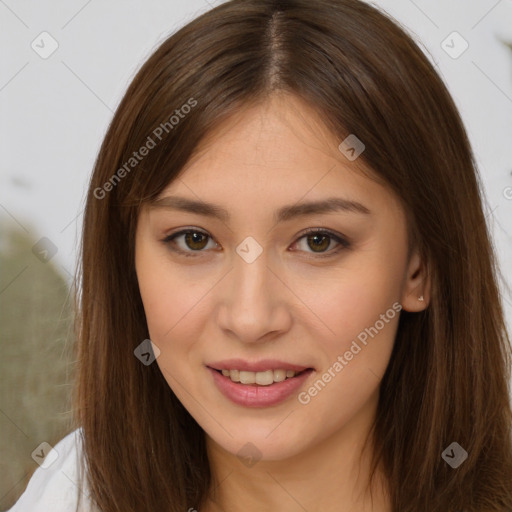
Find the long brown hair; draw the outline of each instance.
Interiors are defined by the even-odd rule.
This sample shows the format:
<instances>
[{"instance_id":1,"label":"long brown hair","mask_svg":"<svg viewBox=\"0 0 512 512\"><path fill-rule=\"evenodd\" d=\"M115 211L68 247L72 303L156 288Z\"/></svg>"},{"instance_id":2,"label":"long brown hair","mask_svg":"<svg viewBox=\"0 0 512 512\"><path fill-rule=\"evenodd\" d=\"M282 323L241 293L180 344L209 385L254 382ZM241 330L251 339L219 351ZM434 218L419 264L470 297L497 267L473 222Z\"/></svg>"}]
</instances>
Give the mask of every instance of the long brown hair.
<instances>
[{"instance_id":1,"label":"long brown hair","mask_svg":"<svg viewBox=\"0 0 512 512\"><path fill-rule=\"evenodd\" d=\"M390 484L393 511L512 511L512 419L508 381L512 353L497 286L499 274L485 218L480 179L468 138L453 100L432 65L410 36L384 13L358 0L233 0L203 14L169 37L141 67L116 111L97 158L87 197L77 284L77 336L79 344L79 372L76 389L76 421L82 428L88 482L92 498L103 512L162 510L179 511L202 507L212 482L203 431L173 393L156 364L144 365L134 356L134 348L149 337L134 266L134 236L140 205L153 200L181 172L199 144L224 118L279 91L295 95L311 104L340 142L352 132L367 146L360 158L401 198L413 238L427 264L432 285L430 306L420 314L402 311L392 357L381 384L378 411L373 430L376 446L373 469L382 463ZM440 455L454 441L467 451L468 459L454 470Z\"/></svg>"}]
</instances>

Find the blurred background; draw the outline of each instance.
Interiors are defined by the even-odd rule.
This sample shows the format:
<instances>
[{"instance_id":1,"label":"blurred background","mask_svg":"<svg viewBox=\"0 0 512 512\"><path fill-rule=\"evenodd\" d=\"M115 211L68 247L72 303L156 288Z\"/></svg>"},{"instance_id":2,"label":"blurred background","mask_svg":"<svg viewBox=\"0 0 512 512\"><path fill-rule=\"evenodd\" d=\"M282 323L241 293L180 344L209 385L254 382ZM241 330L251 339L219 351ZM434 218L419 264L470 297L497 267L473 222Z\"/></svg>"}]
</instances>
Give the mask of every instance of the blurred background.
<instances>
[{"instance_id":1,"label":"blurred background","mask_svg":"<svg viewBox=\"0 0 512 512\"><path fill-rule=\"evenodd\" d=\"M0 359L0 510L6 510L17 500L38 465L32 455L45 442L53 446L72 429L70 394L75 368L71 282L75 271L86 189L97 151L118 102L140 65L167 36L199 14L222 2L202 0L143 1L125 0L79 0L30 2L22 0L0 0L0 140L2 144L0 163L0 345L3 355ZM505 284L512 282L512 6L511 0L381 0L370 3L390 13L418 42L445 80L460 110L476 154L484 186L487 216L503 275L503 301L510 330L512 316L512 298Z\"/></svg>"}]
</instances>

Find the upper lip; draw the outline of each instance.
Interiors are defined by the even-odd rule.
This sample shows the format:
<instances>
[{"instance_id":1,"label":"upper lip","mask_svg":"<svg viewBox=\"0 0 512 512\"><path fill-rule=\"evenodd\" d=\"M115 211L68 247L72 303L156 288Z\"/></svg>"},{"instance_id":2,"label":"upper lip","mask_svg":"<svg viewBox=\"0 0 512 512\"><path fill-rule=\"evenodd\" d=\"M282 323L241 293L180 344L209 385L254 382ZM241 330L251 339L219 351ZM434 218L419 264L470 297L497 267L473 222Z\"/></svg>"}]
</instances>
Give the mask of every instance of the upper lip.
<instances>
[{"instance_id":1,"label":"upper lip","mask_svg":"<svg viewBox=\"0 0 512 512\"><path fill-rule=\"evenodd\" d=\"M257 361L249 361L237 358L235 359L230 359L212 362L207 364L208 367L217 370L228 369L226 370L234 369L243 371L260 372L268 370L278 370L276 369L292 370L298 372L302 371L311 367L289 363L274 359L265 359Z\"/></svg>"}]
</instances>

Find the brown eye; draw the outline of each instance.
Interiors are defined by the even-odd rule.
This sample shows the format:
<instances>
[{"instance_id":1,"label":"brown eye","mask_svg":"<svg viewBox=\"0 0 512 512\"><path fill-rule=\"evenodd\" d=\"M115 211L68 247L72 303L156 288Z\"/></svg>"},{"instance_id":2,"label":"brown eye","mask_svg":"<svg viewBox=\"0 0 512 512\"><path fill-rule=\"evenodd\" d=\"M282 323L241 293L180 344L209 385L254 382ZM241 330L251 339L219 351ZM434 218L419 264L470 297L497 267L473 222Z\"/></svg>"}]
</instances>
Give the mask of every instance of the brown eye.
<instances>
[{"instance_id":1,"label":"brown eye","mask_svg":"<svg viewBox=\"0 0 512 512\"><path fill-rule=\"evenodd\" d=\"M316 254L320 257L333 255L342 250L350 247L350 243L343 237L329 231L317 229L311 229L304 234L293 245L297 245L304 239L306 243L299 249L303 252ZM199 230L193 229L186 229L167 236L163 241L167 245L172 245L172 250L185 256L198 256L208 248L208 242L212 241L214 249L218 245L213 240L211 236ZM334 242L336 248L332 249L332 242Z\"/></svg>"},{"instance_id":2,"label":"brown eye","mask_svg":"<svg viewBox=\"0 0 512 512\"><path fill-rule=\"evenodd\" d=\"M187 232L184 236L184 240L188 247L194 250L201 250L206 246L207 242L207 236L201 233L195 232Z\"/></svg>"},{"instance_id":3,"label":"brown eye","mask_svg":"<svg viewBox=\"0 0 512 512\"><path fill-rule=\"evenodd\" d=\"M299 249L307 253L315 253L321 256L327 256L338 253L339 251L350 247L350 243L345 239L343 237L329 231L317 229L311 229L297 240L294 245L299 245ZM334 240L336 247L332 250L328 250ZM305 243L300 249L300 241L304 239Z\"/></svg>"},{"instance_id":4,"label":"brown eye","mask_svg":"<svg viewBox=\"0 0 512 512\"><path fill-rule=\"evenodd\" d=\"M201 231L189 229L190 230L183 230L168 236L162 241L166 244L171 244L176 246L175 251L186 255L187 256L195 256L194 252L203 252L203 251L212 237Z\"/></svg>"},{"instance_id":5,"label":"brown eye","mask_svg":"<svg viewBox=\"0 0 512 512\"><path fill-rule=\"evenodd\" d=\"M328 248L330 244L330 237L325 235L313 234L315 235L308 235L307 238L308 243L308 247L312 248L316 252L322 252Z\"/></svg>"}]
</instances>

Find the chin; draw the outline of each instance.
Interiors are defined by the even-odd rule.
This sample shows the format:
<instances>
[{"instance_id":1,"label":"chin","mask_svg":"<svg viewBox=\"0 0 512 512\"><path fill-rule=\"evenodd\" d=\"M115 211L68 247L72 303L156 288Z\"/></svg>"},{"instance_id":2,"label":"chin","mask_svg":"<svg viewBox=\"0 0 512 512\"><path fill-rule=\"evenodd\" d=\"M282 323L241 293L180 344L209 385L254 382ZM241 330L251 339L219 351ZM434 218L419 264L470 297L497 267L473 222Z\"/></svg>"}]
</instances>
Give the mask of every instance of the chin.
<instances>
[{"instance_id":1,"label":"chin","mask_svg":"<svg viewBox=\"0 0 512 512\"><path fill-rule=\"evenodd\" d=\"M233 425L229 431L233 436L232 438L223 431L220 438L216 435L212 436L207 432L207 436L213 439L214 442L224 450L237 457L249 467L257 461L275 461L286 460L299 454L302 450L306 448L304 444L304 432L295 426L293 430L287 429L282 429L278 436L272 430L276 427L274 422L272 427L267 427L258 429L242 426Z\"/></svg>"}]
</instances>

